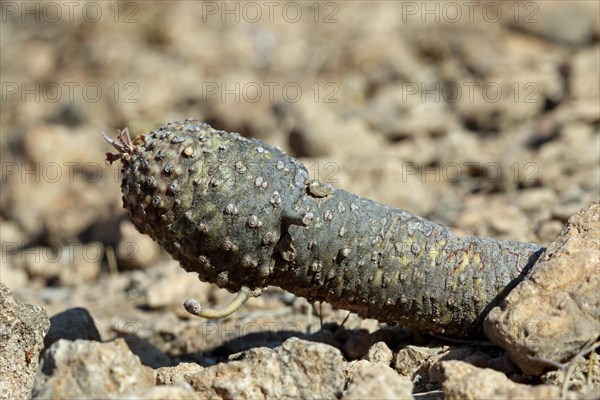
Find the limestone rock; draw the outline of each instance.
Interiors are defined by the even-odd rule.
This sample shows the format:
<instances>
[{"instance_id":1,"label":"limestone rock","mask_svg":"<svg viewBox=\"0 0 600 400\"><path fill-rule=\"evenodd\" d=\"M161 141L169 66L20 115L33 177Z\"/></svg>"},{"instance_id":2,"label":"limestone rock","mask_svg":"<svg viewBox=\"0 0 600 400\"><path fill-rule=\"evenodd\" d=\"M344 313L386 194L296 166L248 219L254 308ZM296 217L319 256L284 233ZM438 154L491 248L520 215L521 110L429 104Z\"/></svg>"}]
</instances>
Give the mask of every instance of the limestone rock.
<instances>
[{"instance_id":1,"label":"limestone rock","mask_svg":"<svg viewBox=\"0 0 600 400\"><path fill-rule=\"evenodd\" d=\"M340 396L345 382L342 366L344 362L342 355L338 350L328 345L291 338L275 349L257 348L230 357L231 361L207 368L192 376L189 382L200 395L205 398L244 399L298 398L335 398Z\"/></svg>"},{"instance_id":2,"label":"limestone rock","mask_svg":"<svg viewBox=\"0 0 600 400\"><path fill-rule=\"evenodd\" d=\"M600 334L600 249L600 204L594 203L572 216L560 235L548 248L534 266L526 279L515 288L499 306L492 309L486 318L484 325L485 332L491 341L505 348L514 362L528 375L540 375L549 366L538 358L544 358L559 362L566 362L589 341L597 338Z\"/></svg>"},{"instance_id":3,"label":"limestone rock","mask_svg":"<svg viewBox=\"0 0 600 400\"><path fill-rule=\"evenodd\" d=\"M188 377L194 374L196 374L202 371L203 367L195 363L181 363L177 365L172 367L164 367L156 369L157 375L157 383L161 385L174 385L186 382Z\"/></svg>"},{"instance_id":4,"label":"limestone rock","mask_svg":"<svg viewBox=\"0 0 600 400\"><path fill-rule=\"evenodd\" d=\"M128 221L122 221L119 227L120 235L121 235L116 252L117 259L121 268L128 269L144 269L152 265L160 257L160 248L148 235L144 235L135 230L135 227Z\"/></svg>"},{"instance_id":5,"label":"limestone rock","mask_svg":"<svg viewBox=\"0 0 600 400\"><path fill-rule=\"evenodd\" d=\"M155 386L155 374L153 370L142 365L138 357L131 353L127 345L123 339L118 339L113 342L101 343L83 340L69 341L62 339L52 345L47 351L42 362L41 371L37 375L32 393L35 398L47 399L62 398L106 398L145 388Z\"/></svg>"},{"instance_id":6,"label":"limestone rock","mask_svg":"<svg viewBox=\"0 0 600 400\"><path fill-rule=\"evenodd\" d=\"M560 399L560 389L558 386L546 385L530 386L516 383L507 378L503 373L490 369L479 368L465 362L459 361L444 361L441 365L444 380L442 384L445 400L483 399L543 399Z\"/></svg>"},{"instance_id":7,"label":"limestone rock","mask_svg":"<svg viewBox=\"0 0 600 400\"><path fill-rule=\"evenodd\" d=\"M127 400L161 400L165 399L176 400L190 400L201 399L189 384L184 385L168 386L157 386L136 390L122 395L117 398Z\"/></svg>"},{"instance_id":8,"label":"limestone rock","mask_svg":"<svg viewBox=\"0 0 600 400\"><path fill-rule=\"evenodd\" d=\"M572 74L571 83L571 93L573 97L579 99L588 98L597 103L600 96L600 46L593 46L579 51L573 58L571 65Z\"/></svg>"},{"instance_id":9,"label":"limestone rock","mask_svg":"<svg viewBox=\"0 0 600 400\"><path fill-rule=\"evenodd\" d=\"M573 45L579 45L584 43L592 38L597 30L599 6L597 2L589 2L585 1L572 3L566 8L558 2L538 1L531 3L531 7L525 7L520 14L519 18L516 18L514 14L510 14L510 10L506 10L506 17L511 17L508 22L518 26L518 28L528 33L537 34L544 38Z\"/></svg>"},{"instance_id":10,"label":"limestone rock","mask_svg":"<svg viewBox=\"0 0 600 400\"><path fill-rule=\"evenodd\" d=\"M369 361L373 363L377 363L388 366L390 365L393 358L393 353L385 342L381 341L376 343L371 347L367 353L364 358Z\"/></svg>"},{"instance_id":11,"label":"limestone rock","mask_svg":"<svg viewBox=\"0 0 600 400\"><path fill-rule=\"evenodd\" d=\"M347 390L345 392L343 398L348 400L353 399L361 400L368 399L412 399L413 384L408 378L398 375L398 373L388 366L378 363L372 363L362 360L357 363L357 368L353 374Z\"/></svg>"},{"instance_id":12,"label":"limestone rock","mask_svg":"<svg viewBox=\"0 0 600 400\"><path fill-rule=\"evenodd\" d=\"M50 325L46 312L41 307L20 302L15 300L11 292L4 284L0 283L0 399L9 399L24 398L28 396L34 381L35 375L38 369L38 356L43 347L43 338Z\"/></svg>"},{"instance_id":13,"label":"limestone rock","mask_svg":"<svg viewBox=\"0 0 600 400\"><path fill-rule=\"evenodd\" d=\"M397 351L395 358L394 367L399 374L410 377L421 368L426 361L432 357L443 352L445 350L440 347L427 347L421 346L409 345Z\"/></svg>"},{"instance_id":14,"label":"limestone rock","mask_svg":"<svg viewBox=\"0 0 600 400\"><path fill-rule=\"evenodd\" d=\"M45 347L47 348L60 339L66 339L72 341L78 339L101 341L100 334L97 326L89 312L83 308L78 307L68 309L51 317L50 322L50 329L44 340Z\"/></svg>"}]
</instances>

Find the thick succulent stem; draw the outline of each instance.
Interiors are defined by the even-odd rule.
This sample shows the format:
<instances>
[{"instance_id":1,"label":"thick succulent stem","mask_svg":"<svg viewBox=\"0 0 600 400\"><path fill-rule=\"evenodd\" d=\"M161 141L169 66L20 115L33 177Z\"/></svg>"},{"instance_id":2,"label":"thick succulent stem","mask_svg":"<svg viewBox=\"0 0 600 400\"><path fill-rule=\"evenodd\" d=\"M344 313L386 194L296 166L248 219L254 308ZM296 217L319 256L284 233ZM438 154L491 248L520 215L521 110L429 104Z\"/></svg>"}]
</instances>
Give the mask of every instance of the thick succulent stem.
<instances>
[{"instance_id":1,"label":"thick succulent stem","mask_svg":"<svg viewBox=\"0 0 600 400\"><path fill-rule=\"evenodd\" d=\"M198 273L200 279L238 293L244 286L251 290L273 284L310 300L325 300L337 307L356 312L361 316L404 325L435 333L458 336L480 333L480 324L487 311L501 299L511 287L521 280L543 249L535 244L480 238L458 238L447 228L407 212L375 202L309 179L306 167L280 150L257 140L246 139L237 134L218 131L194 119L168 124L132 142L120 136L117 148L121 153L108 159L122 158L123 164L123 202L137 228L157 240L186 270Z\"/></svg>"}]
</instances>

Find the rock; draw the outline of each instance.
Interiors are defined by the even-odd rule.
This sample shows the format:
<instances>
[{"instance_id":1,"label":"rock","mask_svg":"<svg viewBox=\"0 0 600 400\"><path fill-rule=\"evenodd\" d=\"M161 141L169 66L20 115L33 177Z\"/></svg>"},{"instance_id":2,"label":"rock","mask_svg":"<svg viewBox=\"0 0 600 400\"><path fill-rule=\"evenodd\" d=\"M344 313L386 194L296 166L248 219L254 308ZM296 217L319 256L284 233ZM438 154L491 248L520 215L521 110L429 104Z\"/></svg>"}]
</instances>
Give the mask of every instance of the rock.
<instances>
[{"instance_id":1,"label":"rock","mask_svg":"<svg viewBox=\"0 0 600 400\"><path fill-rule=\"evenodd\" d=\"M460 126L455 116L450 111L441 93L443 88L439 82L404 82L400 84L388 84L378 92L368 108L365 115L366 119L375 130L391 141L403 138L417 136L444 135L452 128Z\"/></svg>"},{"instance_id":2,"label":"rock","mask_svg":"<svg viewBox=\"0 0 600 400\"><path fill-rule=\"evenodd\" d=\"M144 365L153 368L169 366L173 365L173 360L153 344L135 334L127 334L124 338L131 352L140 358L140 362Z\"/></svg>"},{"instance_id":3,"label":"rock","mask_svg":"<svg viewBox=\"0 0 600 400\"><path fill-rule=\"evenodd\" d=\"M33 279L40 280L45 282L54 280L58 280L58 277L61 273L61 266L64 267L60 262L61 256L57 253L61 251L61 248L56 249L52 249L48 247L37 246L19 251L13 258L13 259L22 269L26 271L28 276Z\"/></svg>"},{"instance_id":4,"label":"rock","mask_svg":"<svg viewBox=\"0 0 600 400\"><path fill-rule=\"evenodd\" d=\"M594 203L572 216L560 235L547 249L534 266L525 280L518 285L499 306L492 309L484 321L484 331L491 341L506 349L511 358L525 374L539 375L549 368L542 358L564 363L574 355L589 341L597 338L600 331L600 297L598 293L600 280L600 204Z\"/></svg>"},{"instance_id":5,"label":"rock","mask_svg":"<svg viewBox=\"0 0 600 400\"><path fill-rule=\"evenodd\" d=\"M116 397L117 399L130 400L161 400L165 399L176 400L190 400L201 399L198 395L188 383L183 385L171 386L158 386L136 390Z\"/></svg>"},{"instance_id":6,"label":"rock","mask_svg":"<svg viewBox=\"0 0 600 400\"><path fill-rule=\"evenodd\" d=\"M95 222L110 217L110 204L115 204L118 199L111 190L115 183L115 171L111 171L102 161L102 149L107 148L99 134L90 135L90 128L74 129L56 124L43 124L27 130L22 138L23 151L28 162L16 163L4 182L13 187L10 194L9 205L2 210L10 219L14 220L25 233L32 236L44 234L53 242L76 242L81 234ZM43 195L32 195L32 193L43 193Z\"/></svg>"},{"instance_id":7,"label":"rock","mask_svg":"<svg viewBox=\"0 0 600 400\"><path fill-rule=\"evenodd\" d=\"M530 241L531 231L527 217L520 209L510 204L506 204L507 200L501 197L492 199L486 199L485 197L473 196L467 205L456 217L455 223L456 225L455 232L459 235L471 235L486 237L492 237L507 240Z\"/></svg>"},{"instance_id":8,"label":"rock","mask_svg":"<svg viewBox=\"0 0 600 400\"><path fill-rule=\"evenodd\" d=\"M98 159L99 152L98 148L103 146L102 136L98 134L92 135L85 129L73 129L67 126L58 124L40 124L27 131L22 139L25 153L29 159L40 167L46 167L50 165L69 160L74 168L70 171L65 168L59 170L59 178L71 183L80 168L90 167L89 163L94 162L101 164ZM48 178L53 171L48 170Z\"/></svg>"},{"instance_id":9,"label":"rock","mask_svg":"<svg viewBox=\"0 0 600 400\"><path fill-rule=\"evenodd\" d=\"M172 367L164 367L156 369L157 377L157 384L162 385L175 385L183 383L186 383L190 376L201 372L204 368L198 364L192 363L181 363L177 365Z\"/></svg>"},{"instance_id":10,"label":"rock","mask_svg":"<svg viewBox=\"0 0 600 400\"><path fill-rule=\"evenodd\" d=\"M517 366L512 362L508 356L505 355L489 360L487 367L498 371L503 373L508 376L519 372Z\"/></svg>"},{"instance_id":11,"label":"rock","mask_svg":"<svg viewBox=\"0 0 600 400\"><path fill-rule=\"evenodd\" d=\"M248 136L256 137L269 142L277 141L285 136L277 128L279 129L277 115L271 112L274 101L269 101L268 96L258 96L257 101L248 102L244 101L239 102L235 107L231 107L230 102L222 101L221 95L206 95L205 112L211 116L215 122L220 128L229 132L237 132L243 135ZM223 84L230 88L241 82L256 82L261 80L255 72L250 72L241 76L237 73L223 78ZM188 92L191 97L200 95L190 87L185 89L183 93ZM192 75L192 79L198 83L198 77ZM241 85L248 88L245 83ZM190 82L192 86L195 83ZM278 146L283 143L277 143Z\"/></svg>"},{"instance_id":12,"label":"rock","mask_svg":"<svg viewBox=\"0 0 600 400\"><path fill-rule=\"evenodd\" d=\"M575 360L569 362L568 366L571 370L569 381L569 389L578 392L583 399L592 398L598 398L600 387L600 358L596 356L588 356L584 357L579 357ZM562 386L565 378L565 369L559 369L554 371L549 371L540 377L541 383L552 384L558 386ZM585 393L594 389L595 385L595 396L585 397Z\"/></svg>"},{"instance_id":13,"label":"rock","mask_svg":"<svg viewBox=\"0 0 600 400\"><path fill-rule=\"evenodd\" d=\"M474 349L468 346L444 346L432 347L411 345L407 345L399 350L394 361L394 369L401 375L410 378L414 385L417 392L426 391L430 391L431 387L438 386L441 379L441 373L439 370L439 366L442 361L453 360L461 360L470 359L475 362L481 363L482 353L474 353Z\"/></svg>"},{"instance_id":14,"label":"rock","mask_svg":"<svg viewBox=\"0 0 600 400\"><path fill-rule=\"evenodd\" d=\"M575 45L584 43L591 40L597 30L599 8L597 2L589 2L585 1L570 3L568 8L558 2L536 1L519 7L519 13L515 15L516 9L507 3L504 15L509 22L525 32L537 34L547 39Z\"/></svg>"},{"instance_id":15,"label":"rock","mask_svg":"<svg viewBox=\"0 0 600 400\"><path fill-rule=\"evenodd\" d=\"M28 276L23 268L15 263L13 257L4 252L0 258L0 282L2 283L14 291L27 287L30 283L28 280Z\"/></svg>"},{"instance_id":16,"label":"rock","mask_svg":"<svg viewBox=\"0 0 600 400\"><path fill-rule=\"evenodd\" d=\"M2 219L0 225L0 235L2 238L2 250L5 251L21 247L27 245L27 238L18 225L11 221Z\"/></svg>"},{"instance_id":17,"label":"rock","mask_svg":"<svg viewBox=\"0 0 600 400\"><path fill-rule=\"evenodd\" d=\"M428 359L440 353L444 350L442 347L432 347L434 348L420 346L408 345L397 352L394 363L394 368L399 374L410 377L421 368Z\"/></svg>"},{"instance_id":18,"label":"rock","mask_svg":"<svg viewBox=\"0 0 600 400\"><path fill-rule=\"evenodd\" d=\"M65 245L60 245L56 242L54 246L48 247L39 246L22 250L16 254L15 258L23 267L31 277L57 283L62 286L74 286L95 280L100 273L101 267L101 262L104 252L104 248L102 244L98 242L83 243L77 242L71 242Z\"/></svg>"},{"instance_id":19,"label":"rock","mask_svg":"<svg viewBox=\"0 0 600 400\"><path fill-rule=\"evenodd\" d=\"M538 86L532 86L527 93L531 92L531 101L514 100L514 93L515 77L508 74L501 76L488 76L489 81L482 80L478 81L472 78L459 84L473 93L472 97L468 91L459 97L455 105L457 111L465 126L474 131L510 131L520 124L535 117L539 113L544 101L542 94L537 90ZM531 78L522 75L516 82L531 82ZM552 81L552 77L548 77L543 80Z\"/></svg>"},{"instance_id":20,"label":"rock","mask_svg":"<svg viewBox=\"0 0 600 400\"><path fill-rule=\"evenodd\" d=\"M38 359L39 354L43 347L43 339L50 325L47 315L42 307L23 303L15 300L11 292L4 284L0 283L0 399L28 398L35 376L39 366Z\"/></svg>"},{"instance_id":21,"label":"rock","mask_svg":"<svg viewBox=\"0 0 600 400\"><path fill-rule=\"evenodd\" d=\"M253 399L282 398L333 398L340 397L345 381L342 367L344 360L340 352L331 346L302 340L291 337L276 349L256 348L231 356L229 362L216 365L205 369L191 377L189 382L203 398Z\"/></svg>"},{"instance_id":22,"label":"rock","mask_svg":"<svg viewBox=\"0 0 600 400\"><path fill-rule=\"evenodd\" d=\"M118 263L121 268L126 269L145 269L154 263L158 258L161 252L160 247L154 242L150 236L139 233L130 221L124 219L119 227L121 237L119 241L116 253Z\"/></svg>"},{"instance_id":23,"label":"rock","mask_svg":"<svg viewBox=\"0 0 600 400\"><path fill-rule=\"evenodd\" d=\"M316 103L310 99L306 98L293 106L290 111L290 118L296 121L290 129L288 141L293 155L297 157L326 157L331 161L331 156L353 156L377 153L384 144L382 138L372 134L366 122L357 118L342 118L320 104ZM328 171L321 166L321 175L327 175ZM314 175L314 179L322 178ZM309 168L312 173L315 169ZM311 163L306 166L311 167Z\"/></svg>"},{"instance_id":24,"label":"rock","mask_svg":"<svg viewBox=\"0 0 600 400\"><path fill-rule=\"evenodd\" d=\"M422 380L428 379L429 383L440 383L443 379L441 368L441 363L445 361L453 360L466 362L467 359L473 356L474 352L473 348L469 346L446 346L443 352L435 355L425 362L423 369L427 369L427 372L422 374Z\"/></svg>"},{"instance_id":25,"label":"rock","mask_svg":"<svg viewBox=\"0 0 600 400\"><path fill-rule=\"evenodd\" d=\"M419 57L417 53L420 49L415 48L414 43L408 35L400 35L386 48L381 46L378 35L367 35L356 36L353 48L348 50L347 56L334 62L341 63L355 71L360 71L354 79L364 81L361 86L362 93L355 93L355 101L359 104L364 103L369 94L369 89L385 88L398 77L409 77L415 82L431 81L435 78L433 72L429 67L426 61ZM364 27L369 30L376 30L379 23L388 24L393 13L389 14L380 12L369 15L373 23ZM347 88L342 87L340 91L346 98Z\"/></svg>"},{"instance_id":26,"label":"rock","mask_svg":"<svg viewBox=\"0 0 600 400\"><path fill-rule=\"evenodd\" d=\"M183 321L178 318L174 313L170 312L162 312L157 315L152 321L150 321L148 329L152 332L154 332L158 335L169 338L176 338L182 336L182 331L186 325ZM192 329L196 329L196 326L192 326Z\"/></svg>"},{"instance_id":27,"label":"rock","mask_svg":"<svg viewBox=\"0 0 600 400\"><path fill-rule=\"evenodd\" d=\"M44 346L47 348L60 339L65 339L71 341L79 339L95 341L101 341L101 337L97 325L87 310L83 308L77 307L69 309L57 314L50 318L50 329L44 339Z\"/></svg>"},{"instance_id":28,"label":"rock","mask_svg":"<svg viewBox=\"0 0 600 400\"><path fill-rule=\"evenodd\" d=\"M549 217L549 210L557 201L557 195L555 191L549 188L541 187L531 187L524 190L520 194L515 200L518 207L526 213L539 213L541 217ZM560 229L552 238L553 240L560 232ZM519 183L520 179L515 179L515 183ZM519 177L513 176L514 179ZM513 172L511 169L509 172Z\"/></svg>"},{"instance_id":29,"label":"rock","mask_svg":"<svg viewBox=\"0 0 600 400\"><path fill-rule=\"evenodd\" d=\"M208 304L208 298L211 291L211 285L198 280L196 274L186 273L176 262L170 261L161 263L161 271L151 271L157 274L153 282L149 284L146 290L146 298L147 304L151 309L172 306L182 309L183 301L187 298L195 298L203 305ZM231 296L227 291L223 290L226 293Z\"/></svg>"},{"instance_id":30,"label":"rock","mask_svg":"<svg viewBox=\"0 0 600 400\"><path fill-rule=\"evenodd\" d=\"M589 98L593 100L597 103L600 97L600 46L594 46L580 51L572 58L571 67L571 73L570 86L571 96L577 99Z\"/></svg>"},{"instance_id":31,"label":"rock","mask_svg":"<svg viewBox=\"0 0 600 400\"><path fill-rule=\"evenodd\" d=\"M500 372L491 369L487 369L478 368L467 363L459 361L446 361L441 363L441 368L443 376L442 386L446 400L481 399L515 399L519 398L528 399L560 399L560 387L549 385L530 386L513 382Z\"/></svg>"},{"instance_id":32,"label":"rock","mask_svg":"<svg viewBox=\"0 0 600 400\"><path fill-rule=\"evenodd\" d=\"M553 219L551 220L546 220L541 222L539 227L537 230L537 234L539 238L542 243L550 243L559 235L563 228L564 224L557 220Z\"/></svg>"},{"instance_id":33,"label":"rock","mask_svg":"<svg viewBox=\"0 0 600 400\"><path fill-rule=\"evenodd\" d=\"M575 214L582 209L581 205L576 202L569 202L567 203L560 203L556 204L551 208L552 216L556 219L565 223L567 223L569 219Z\"/></svg>"},{"instance_id":34,"label":"rock","mask_svg":"<svg viewBox=\"0 0 600 400\"><path fill-rule=\"evenodd\" d=\"M419 215L427 215L439 204L434 200L441 195L438 174L428 174L421 168L425 165L421 163L406 162L398 156L372 155L341 159L336 164L335 174L330 176L339 182L332 182L334 186L348 190L358 195L410 211ZM318 166L328 166L327 161L323 159L318 161ZM327 180L328 175L322 174Z\"/></svg>"},{"instance_id":35,"label":"rock","mask_svg":"<svg viewBox=\"0 0 600 400\"><path fill-rule=\"evenodd\" d=\"M393 358L393 353L384 341L380 341L371 346L364 358L369 362L382 364L388 366L390 365Z\"/></svg>"},{"instance_id":36,"label":"rock","mask_svg":"<svg viewBox=\"0 0 600 400\"><path fill-rule=\"evenodd\" d=\"M552 204L550 208L554 217L564 222L577 211L587 204L597 200L599 187L599 171L597 167L600 163L600 153L598 149L600 145L600 136L594 126L594 122L589 121L565 122L560 121L563 125L555 128L559 136L541 147L536 160L538 166L536 176L541 184L551 188L560 194L558 201ZM569 111L573 112L584 107L572 107ZM568 153L564 151L566 145L569 149Z\"/></svg>"},{"instance_id":37,"label":"rock","mask_svg":"<svg viewBox=\"0 0 600 400\"><path fill-rule=\"evenodd\" d=\"M410 379L401 376L391 368L385 365L377 363L375 364L362 360L357 363L357 368L352 375L349 385L342 398L346 400L354 399L358 400L369 399L413 399L412 395L413 385Z\"/></svg>"},{"instance_id":38,"label":"rock","mask_svg":"<svg viewBox=\"0 0 600 400\"><path fill-rule=\"evenodd\" d=\"M520 210L515 207L508 206L489 211L489 224L494 237L512 237L516 240L522 239L517 236L522 235L522 232L527 232L527 227L528 221L524 214Z\"/></svg>"},{"instance_id":39,"label":"rock","mask_svg":"<svg viewBox=\"0 0 600 400\"><path fill-rule=\"evenodd\" d=\"M487 367L491 357L485 353L481 352L475 352L475 353L469 356L464 359L464 362L466 362L477 367L483 368Z\"/></svg>"},{"instance_id":40,"label":"rock","mask_svg":"<svg viewBox=\"0 0 600 400\"><path fill-rule=\"evenodd\" d=\"M565 95L564 80L560 73L560 67L566 54L562 53L545 41L538 38L511 31L507 31L494 35L490 32L490 23L484 29L463 38L455 51L464 53L461 62L469 71L459 68L452 68L444 87L448 88L446 98L450 106L456 110L466 128L475 131L501 132L500 136L509 136L515 133L515 128L539 115L546 100L558 103ZM483 157L490 157L489 161L494 161L491 157L497 148L489 148L484 141L477 140L478 144L488 148L477 155L473 161ZM505 142L502 147L509 145Z\"/></svg>"},{"instance_id":41,"label":"rock","mask_svg":"<svg viewBox=\"0 0 600 400\"><path fill-rule=\"evenodd\" d=\"M27 286L27 274L22 266L18 261L19 250L27 245L26 237L16 224L10 221L0 219L0 236L2 239L2 257L0 257L0 281L10 288L11 290L16 291ZM1 190L8 193L8 190Z\"/></svg>"},{"instance_id":42,"label":"rock","mask_svg":"<svg viewBox=\"0 0 600 400\"><path fill-rule=\"evenodd\" d=\"M349 337L349 338L344 345L344 352L350 360L364 357L373 345L378 342L391 343L394 339L395 333L390 329L380 329L371 333L359 332Z\"/></svg>"},{"instance_id":43,"label":"rock","mask_svg":"<svg viewBox=\"0 0 600 400\"><path fill-rule=\"evenodd\" d=\"M188 276L184 273L176 273L174 274L169 274L149 285L146 291L147 305L153 309L160 308L175 304L177 302L182 303L185 298L181 294L181 287L188 288L188 282L192 277ZM205 303L207 297L206 293L198 300L201 304ZM173 290L173 288L177 288L177 290Z\"/></svg>"},{"instance_id":44,"label":"rock","mask_svg":"<svg viewBox=\"0 0 600 400\"><path fill-rule=\"evenodd\" d=\"M34 79L45 80L53 72L58 60L56 57L57 54L54 48L51 44L41 40L33 40L23 44L20 48L20 53L24 56L20 59L15 61L14 67L27 74L30 74Z\"/></svg>"},{"instance_id":45,"label":"rock","mask_svg":"<svg viewBox=\"0 0 600 400\"><path fill-rule=\"evenodd\" d=\"M155 374L153 370L142 365L138 357L131 353L124 340L118 339L113 342L101 343L82 340L69 341L62 339L54 343L46 352L43 359L40 373L37 375L32 393L34 397L43 399L66 398L82 398L87 397L106 398L145 388L155 386Z\"/></svg>"}]
</instances>

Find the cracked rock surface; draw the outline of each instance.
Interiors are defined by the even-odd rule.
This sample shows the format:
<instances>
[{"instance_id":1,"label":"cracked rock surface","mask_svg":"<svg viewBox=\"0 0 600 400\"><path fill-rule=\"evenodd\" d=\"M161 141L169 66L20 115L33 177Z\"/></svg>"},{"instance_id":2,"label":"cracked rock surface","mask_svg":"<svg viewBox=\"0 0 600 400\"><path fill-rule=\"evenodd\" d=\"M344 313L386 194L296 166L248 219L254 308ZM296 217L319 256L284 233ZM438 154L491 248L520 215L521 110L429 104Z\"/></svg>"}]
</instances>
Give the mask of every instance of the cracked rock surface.
<instances>
[{"instance_id":1,"label":"cracked rock surface","mask_svg":"<svg viewBox=\"0 0 600 400\"><path fill-rule=\"evenodd\" d=\"M42 307L24 303L15 299L12 292L2 283L0 283L0 398L4 399L27 398L31 389L35 376L39 368L38 357L44 345L43 340L45 335L49 328L50 323L45 311Z\"/></svg>"},{"instance_id":2,"label":"cracked rock surface","mask_svg":"<svg viewBox=\"0 0 600 400\"><path fill-rule=\"evenodd\" d=\"M572 216L557 239L550 245L524 281L514 289L500 306L491 310L485 321L484 328L487 335L492 341L506 349L513 360L526 374L539 375L550 366L543 359L559 362L567 361L588 343L597 340L600 334L600 204L594 203Z\"/></svg>"}]
</instances>

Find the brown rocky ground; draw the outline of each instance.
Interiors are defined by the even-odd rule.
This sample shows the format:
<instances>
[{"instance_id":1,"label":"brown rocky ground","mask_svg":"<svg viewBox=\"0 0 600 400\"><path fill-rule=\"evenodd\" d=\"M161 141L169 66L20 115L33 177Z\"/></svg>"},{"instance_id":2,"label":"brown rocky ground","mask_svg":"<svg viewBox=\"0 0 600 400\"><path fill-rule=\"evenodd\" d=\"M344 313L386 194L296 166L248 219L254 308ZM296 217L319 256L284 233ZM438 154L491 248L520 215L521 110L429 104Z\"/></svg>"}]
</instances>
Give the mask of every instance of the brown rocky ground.
<instances>
[{"instance_id":1,"label":"brown rocky ground","mask_svg":"<svg viewBox=\"0 0 600 400\"><path fill-rule=\"evenodd\" d=\"M563 232L569 218L600 198L600 10L597 2L428 2L191 2L169 2L33 2L26 9L22 2L2 2L0 73L2 84L0 152L2 179L0 195L1 280L20 301L2 287L1 317L0 398L26 397L35 378L33 395L46 398L120 397L127 398L411 398L544 398L565 396L590 399L599 396L600 364L596 350L568 362L583 347L593 347L598 335L598 206L582 211ZM494 342L451 342L352 316L339 328L347 313L322 305L323 327L307 302L273 287L224 321L210 322L189 318L180 303L189 296L206 303L221 304L231 296L185 273L148 238L136 232L121 209L118 168L104 166L103 157L109 148L98 133L128 126L136 134L186 116L203 119L215 127L264 140L303 160L315 178L444 224L463 234L554 244L530 281L491 314L485 330ZM43 306L52 323L49 332L43 310L20 302Z\"/></svg>"}]
</instances>

